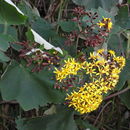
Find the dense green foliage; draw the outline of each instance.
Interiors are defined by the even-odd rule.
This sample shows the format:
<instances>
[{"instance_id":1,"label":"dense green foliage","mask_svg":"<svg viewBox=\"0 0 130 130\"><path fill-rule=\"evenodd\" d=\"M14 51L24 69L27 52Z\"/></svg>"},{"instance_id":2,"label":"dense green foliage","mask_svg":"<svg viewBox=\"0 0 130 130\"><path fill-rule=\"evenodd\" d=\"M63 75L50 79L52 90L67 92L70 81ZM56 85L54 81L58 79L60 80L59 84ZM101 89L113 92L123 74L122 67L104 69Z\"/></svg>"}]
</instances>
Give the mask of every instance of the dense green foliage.
<instances>
[{"instance_id":1,"label":"dense green foliage","mask_svg":"<svg viewBox=\"0 0 130 130\"><path fill-rule=\"evenodd\" d=\"M70 13L65 11L77 6L83 6L85 10L93 12L97 12L99 16L95 21L96 24L103 16L112 19L113 27L109 34L107 41L101 46L98 48L103 48L104 46L115 51L117 55L123 55L126 59L126 65L120 75L119 81L116 87L113 91L106 95L106 100L102 104L98 110L90 113L90 118L92 115L97 115L104 110L106 104L114 101L115 96L118 96L117 100L123 104L124 108L128 110L130 109L130 89L129 91L130 83L130 21L129 0L124 4L119 4L117 0L74 0L70 1L66 0L59 0L60 5L54 13L50 14L44 18L40 17L40 13L36 7L34 7L35 3L22 0L18 2L15 2L16 6L8 2L11 0L0 0L0 70L1 78L0 85L1 101L0 105L2 106L2 102L7 104L13 101L19 104L19 110L18 114L17 112L12 116L15 120L16 128L19 130L82 130L89 128L92 130L103 129L111 129L113 128L108 128L100 122L96 126L98 117L94 124L94 120L89 120L89 114L81 115L69 107L65 104L65 100L66 92L62 90L54 88L56 82L54 73L53 73L55 65L54 67L52 64L50 68L45 68L39 72L33 72L32 69L35 65L35 64L27 68L26 61L23 59L19 58L19 53L22 47L21 44L16 44L14 43L26 41L33 42L37 42L35 36L31 30L32 29L44 39L50 42L52 44L48 45L44 41L40 46L40 42L38 45L39 48L48 53L52 54L58 46L63 51L63 55L58 47L58 55L61 59L60 64L62 64L64 59L66 59L69 57L79 57L79 55L82 55L82 52L77 56L78 48L87 54L94 50L98 47L81 47L80 49L80 44L74 44L67 46L63 43L68 39L64 36L80 28L74 21L64 19L71 19L73 15ZM5 129L9 126L7 129L13 130L15 125L12 128L4 119L0 119L0 130ZM20 113L30 110L35 111L30 117ZM83 21L88 20L87 15L82 18ZM84 36L80 36L80 42L82 42ZM22 12L22 13L17 9L19 8ZM120 127L116 127L113 129L117 129ZM94 125L88 124L93 123ZM67 16L64 15L65 12ZM32 7L31 4L34 4ZM113 107L114 109L117 107Z\"/></svg>"}]
</instances>

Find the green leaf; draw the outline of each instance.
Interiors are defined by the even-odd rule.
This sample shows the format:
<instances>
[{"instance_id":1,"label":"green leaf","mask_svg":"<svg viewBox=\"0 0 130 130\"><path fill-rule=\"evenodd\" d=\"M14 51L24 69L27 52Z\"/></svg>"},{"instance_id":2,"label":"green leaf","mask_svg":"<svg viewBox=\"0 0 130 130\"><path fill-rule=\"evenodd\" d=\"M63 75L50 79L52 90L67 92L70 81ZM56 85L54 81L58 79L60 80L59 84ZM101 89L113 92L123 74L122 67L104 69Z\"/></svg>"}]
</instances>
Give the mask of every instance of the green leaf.
<instances>
[{"instance_id":1,"label":"green leaf","mask_svg":"<svg viewBox=\"0 0 130 130\"><path fill-rule=\"evenodd\" d=\"M112 16L112 14L104 9L100 7L98 9L98 14L101 21L102 17L111 18L114 23L114 16Z\"/></svg>"},{"instance_id":2,"label":"green leaf","mask_svg":"<svg viewBox=\"0 0 130 130\"><path fill-rule=\"evenodd\" d=\"M30 4L28 3L30 2L25 1L21 1L19 2L17 7L27 16L28 16L28 19L30 23L36 19L37 15L35 14L34 13L34 12Z\"/></svg>"},{"instance_id":3,"label":"green leaf","mask_svg":"<svg viewBox=\"0 0 130 130\"><path fill-rule=\"evenodd\" d=\"M113 34L115 35L111 35L108 41L108 49L114 50L116 53L116 54L120 54L122 48L120 48L120 40L117 34Z\"/></svg>"},{"instance_id":4,"label":"green leaf","mask_svg":"<svg viewBox=\"0 0 130 130\"><path fill-rule=\"evenodd\" d=\"M11 59L5 55L1 50L0 53L0 62L7 62Z\"/></svg>"},{"instance_id":5,"label":"green leaf","mask_svg":"<svg viewBox=\"0 0 130 130\"><path fill-rule=\"evenodd\" d=\"M27 17L19 13L15 7L8 3L3 0L0 0L0 24L5 24L6 23L10 25L15 24L21 24L25 23Z\"/></svg>"},{"instance_id":6,"label":"green leaf","mask_svg":"<svg viewBox=\"0 0 130 130\"><path fill-rule=\"evenodd\" d=\"M42 106L48 103L58 103L64 101L64 93L58 90L54 89L54 80L52 79L53 75L52 71L46 70L43 71L39 73L32 73L30 72L21 65L12 63L5 74L1 80L0 85L2 96L4 100L16 100L20 103L21 107L25 110L34 109L32 108L37 108L40 106Z\"/></svg>"},{"instance_id":7,"label":"green leaf","mask_svg":"<svg viewBox=\"0 0 130 130\"><path fill-rule=\"evenodd\" d=\"M122 28L129 29L130 27L130 21L129 12L129 8L126 4L125 6L120 7L118 13L118 15L116 17L116 25L118 25L122 27Z\"/></svg>"},{"instance_id":8,"label":"green leaf","mask_svg":"<svg viewBox=\"0 0 130 130\"><path fill-rule=\"evenodd\" d=\"M53 37L57 35L55 31L53 29L52 25L42 18L38 17L40 18L36 18L38 19L32 24L32 29L33 29L41 36L47 40L51 37Z\"/></svg>"},{"instance_id":9,"label":"green leaf","mask_svg":"<svg viewBox=\"0 0 130 130\"><path fill-rule=\"evenodd\" d=\"M118 90L122 89L125 84L126 81L130 79L130 60L126 60L126 64L122 71L121 70L119 81L117 84L115 89Z\"/></svg>"},{"instance_id":10,"label":"green leaf","mask_svg":"<svg viewBox=\"0 0 130 130\"><path fill-rule=\"evenodd\" d=\"M56 35L58 36L52 37L51 43L55 46L57 46L61 48L65 48L65 46L63 46L64 43L66 39L63 37Z\"/></svg>"},{"instance_id":11,"label":"green leaf","mask_svg":"<svg viewBox=\"0 0 130 130\"><path fill-rule=\"evenodd\" d=\"M7 26L7 34L12 37L15 41L18 41L17 31L15 27L13 26ZM4 25L0 25L0 33L3 33L4 31Z\"/></svg>"},{"instance_id":12,"label":"green leaf","mask_svg":"<svg viewBox=\"0 0 130 130\"><path fill-rule=\"evenodd\" d=\"M98 9L91 9L92 14L94 14L96 12L98 13L98 17L95 20L93 19L94 24L98 23L100 21L103 19L104 16L105 18L111 18L113 24L115 23L115 18L114 18L114 15L112 15L111 13L100 7ZM90 18L88 16L85 16L83 17L83 21L87 21L87 20L90 20ZM89 10L86 10L86 11L89 11ZM85 22L86 23L86 22ZM88 23L87 24L88 24ZM89 23L90 24L90 23ZM90 25L89 26L90 26Z\"/></svg>"},{"instance_id":13,"label":"green leaf","mask_svg":"<svg viewBox=\"0 0 130 130\"><path fill-rule=\"evenodd\" d=\"M114 24L111 30L110 35L117 34L117 33L122 31L124 29L122 28L118 25Z\"/></svg>"},{"instance_id":14,"label":"green leaf","mask_svg":"<svg viewBox=\"0 0 130 130\"><path fill-rule=\"evenodd\" d=\"M57 113L52 115L40 117L35 118L31 119L20 119L16 121L18 130L77 130L77 128L75 122L73 118L73 112L69 110L71 108L69 108L58 106L56 112L57 110Z\"/></svg>"},{"instance_id":15,"label":"green leaf","mask_svg":"<svg viewBox=\"0 0 130 130\"><path fill-rule=\"evenodd\" d=\"M88 130L86 129L91 130L99 130L97 128L90 124L86 121L81 120L83 119L78 119L77 118L76 123L80 128L84 129Z\"/></svg>"},{"instance_id":16,"label":"green leaf","mask_svg":"<svg viewBox=\"0 0 130 130\"><path fill-rule=\"evenodd\" d=\"M71 32L78 29L78 28L75 22L74 22L70 20L68 21L62 21L58 22L59 25L63 31L67 32Z\"/></svg>"},{"instance_id":17,"label":"green leaf","mask_svg":"<svg viewBox=\"0 0 130 130\"><path fill-rule=\"evenodd\" d=\"M23 48L21 45L17 44L11 44L11 46L14 50L19 51L21 51L19 50Z\"/></svg>"},{"instance_id":18,"label":"green leaf","mask_svg":"<svg viewBox=\"0 0 130 130\"><path fill-rule=\"evenodd\" d=\"M110 11L112 7L116 5L118 1L116 0L105 0L107 1L101 0L72 0L75 4L85 6L87 10L88 9L101 7L108 11Z\"/></svg>"},{"instance_id":19,"label":"green leaf","mask_svg":"<svg viewBox=\"0 0 130 130\"><path fill-rule=\"evenodd\" d=\"M125 54L127 47L127 43L124 38L125 37L120 36L122 35L115 34L111 34L108 41L108 49L111 49L115 51L116 53L116 55L121 55L123 52Z\"/></svg>"},{"instance_id":20,"label":"green leaf","mask_svg":"<svg viewBox=\"0 0 130 130\"><path fill-rule=\"evenodd\" d=\"M5 51L7 50L9 46L9 42L15 41L13 39L13 38L8 35L0 34L0 50Z\"/></svg>"},{"instance_id":21,"label":"green leaf","mask_svg":"<svg viewBox=\"0 0 130 130\"><path fill-rule=\"evenodd\" d=\"M124 93L120 95L119 96L121 100L128 109L130 109L130 90L129 90Z\"/></svg>"},{"instance_id":22,"label":"green leaf","mask_svg":"<svg viewBox=\"0 0 130 130\"><path fill-rule=\"evenodd\" d=\"M34 41L34 36L29 28L27 32L26 31L27 40L35 42Z\"/></svg>"}]
</instances>

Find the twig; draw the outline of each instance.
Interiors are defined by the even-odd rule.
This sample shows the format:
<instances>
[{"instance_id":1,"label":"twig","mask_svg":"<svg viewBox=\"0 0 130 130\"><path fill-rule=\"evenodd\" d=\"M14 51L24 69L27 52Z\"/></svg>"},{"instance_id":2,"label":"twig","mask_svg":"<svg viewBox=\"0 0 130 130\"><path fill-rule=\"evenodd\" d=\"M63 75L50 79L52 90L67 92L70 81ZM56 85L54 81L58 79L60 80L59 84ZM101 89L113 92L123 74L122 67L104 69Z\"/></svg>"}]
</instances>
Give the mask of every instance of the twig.
<instances>
[{"instance_id":1,"label":"twig","mask_svg":"<svg viewBox=\"0 0 130 130\"><path fill-rule=\"evenodd\" d=\"M128 87L116 93L110 95L103 99L106 100L119 95L129 90L130 88Z\"/></svg>"},{"instance_id":2,"label":"twig","mask_svg":"<svg viewBox=\"0 0 130 130\"><path fill-rule=\"evenodd\" d=\"M123 57L125 57L124 51L121 40L120 35L121 34L118 34L119 42L119 47L121 50L121 54L122 52Z\"/></svg>"},{"instance_id":3,"label":"twig","mask_svg":"<svg viewBox=\"0 0 130 130\"><path fill-rule=\"evenodd\" d=\"M0 101L0 105L5 104L20 104L16 101Z\"/></svg>"},{"instance_id":4,"label":"twig","mask_svg":"<svg viewBox=\"0 0 130 130\"><path fill-rule=\"evenodd\" d=\"M112 101L107 102L105 105L104 105L102 109L98 115L94 123L92 124L95 126L101 114L104 110Z\"/></svg>"}]
</instances>

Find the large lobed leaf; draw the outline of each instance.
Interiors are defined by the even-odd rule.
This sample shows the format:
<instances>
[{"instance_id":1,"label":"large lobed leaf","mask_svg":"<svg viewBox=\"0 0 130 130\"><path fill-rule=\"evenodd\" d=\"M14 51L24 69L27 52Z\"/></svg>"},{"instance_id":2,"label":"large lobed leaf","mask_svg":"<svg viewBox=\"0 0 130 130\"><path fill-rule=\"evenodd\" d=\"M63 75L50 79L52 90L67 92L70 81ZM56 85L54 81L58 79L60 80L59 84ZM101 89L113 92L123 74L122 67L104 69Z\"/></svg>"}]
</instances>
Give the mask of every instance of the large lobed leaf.
<instances>
[{"instance_id":1,"label":"large lobed leaf","mask_svg":"<svg viewBox=\"0 0 130 130\"><path fill-rule=\"evenodd\" d=\"M6 100L16 100L20 103L21 107L25 110L34 109L32 108L37 108L46 104L47 103L58 103L64 101L64 93L53 88L54 82L55 81L51 79L52 77L52 72L47 70L45 70L39 73L31 73L21 65L14 63L16 64L12 63L14 64L10 65L7 71L2 78L0 83L0 87L3 99Z\"/></svg>"},{"instance_id":2,"label":"large lobed leaf","mask_svg":"<svg viewBox=\"0 0 130 130\"><path fill-rule=\"evenodd\" d=\"M0 50L4 51L8 51L7 50L10 45L9 44L9 42L15 41L14 40L11 36L3 34L0 34Z\"/></svg>"},{"instance_id":3,"label":"large lobed leaf","mask_svg":"<svg viewBox=\"0 0 130 130\"><path fill-rule=\"evenodd\" d=\"M7 62L11 59L5 55L1 50L0 53L0 62Z\"/></svg>"},{"instance_id":4,"label":"large lobed leaf","mask_svg":"<svg viewBox=\"0 0 130 130\"><path fill-rule=\"evenodd\" d=\"M117 4L118 0L72 0L75 4L84 6L88 9L101 7L108 11L110 11L112 8L113 7Z\"/></svg>"},{"instance_id":5,"label":"large lobed leaf","mask_svg":"<svg viewBox=\"0 0 130 130\"><path fill-rule=\"evenodd\" d=\"M130 99L129 101L130 97L130 90L128 90L128 91L120 95L119 96L121 100L128 109L130 109Z\"/></svg>"},{"instance_id":6,"label":"large lobed leaf","mask_svg":"<svg viewBox=\"0 0 130 130\"><path fill-rule=\"evenodd\" d=\"M20 119L15 122L17 122L17 126L18 130L77 130L77 128L75 122L73 118L73 112L65 107L58 106L56 112L57 110L57 113L52 115L40 117L35 118L31 119Z\"/></svg>"},{"instance_id":7,"label":"large lobed leaf","mask_svg":"<svg viewBox=\"0 0 130 130\"><path fill-rule=\"evenodd\" d=\"M122 89L125 84L126 81L130 79L130 60L126 60L126 64L121 73L120 74L119 82L118 82L116 86L116 90L118 90Z\"/></svg>"},{"instance_id":8,"label":"large lobed leaf","mask_svg":"<svg viewBox=\"0 0 130 130\"><path fill-rule=\"evenodd\" d=\"M25 22L27 18L27 17L22 14L22 12L20 12L12 2L11 0L0 0L0 24L6 24L10 25L15 24L16 25L17 24L21 24L25 23Z\"/></svg>"},{"instance_id":9,"label":"large lobed leaf","mask_svg":"<svg viewBox=\"0 0 130 130\"><path fill-rule=\"evenodd\" d=\"M116 24L122 27L122 28L129 29L130 29L130 19L129 12L129 8L126 4L125 6L120 7L118 13L118 15L116 17Z\"/></svg>"}]
</instances>

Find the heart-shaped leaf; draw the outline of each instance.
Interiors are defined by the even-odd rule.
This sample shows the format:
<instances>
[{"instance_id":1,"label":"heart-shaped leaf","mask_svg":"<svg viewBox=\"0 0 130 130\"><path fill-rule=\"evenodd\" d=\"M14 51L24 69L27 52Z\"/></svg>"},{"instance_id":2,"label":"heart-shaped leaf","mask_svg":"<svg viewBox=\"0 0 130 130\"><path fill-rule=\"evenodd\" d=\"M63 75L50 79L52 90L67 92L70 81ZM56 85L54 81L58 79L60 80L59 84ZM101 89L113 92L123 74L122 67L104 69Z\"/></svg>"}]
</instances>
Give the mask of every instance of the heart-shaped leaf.
<instances>
[{"instance_id":1,"label":"heart-shaped leaf","mask_svg":"<svg viewBox=\"0 0 130 130\"><path fill-rule=\"evenodd\" d=\"M37 108L46 104L47 103L58 103L64 101L64 93L53 88L54 82L53 78L52 80L53 75L52 71L46 70L43 71L39 73L32 73L30 72L21 65L14 63L16 64L12 63L14 64L10 65L7 71L2 78L0 83L0 87L3 99L6 100L16 100L20 103L21 107L25 110L34 109L32 108Z\"/></svg>"},{"instance_id":2,"label":"heart-shaped leaf","mask_svg":"<svg viewBox=\"0 0 130 130\"><path fill-rule=\"evenodd\" d=\"M15 24L21 24L25 23L25 22L27 18L28 17L24 16L24 14L15 6L11 0L0 0L0 24L6 24L10 25Z\"/></svg>"},{"instance_id":3,"label":"heart-shaped leaf","mask_svg":"<svg viewBox=\"0 0 130 130\"><path fill-rule=\"evenodd\" d=\"M26 120L27 119L20 119L15 122L17 122L17 126L18 130L38 130L36 129L41 130L77 130L77 128L75 122L73 118L73 112L67 109L70 109L68 108L59 106L56 111L57 111L57 113L52 115L40 117Z\"/></svg>"}]
</instances>

